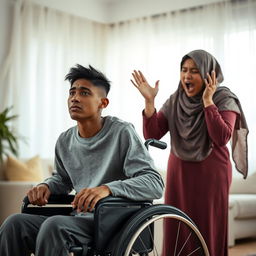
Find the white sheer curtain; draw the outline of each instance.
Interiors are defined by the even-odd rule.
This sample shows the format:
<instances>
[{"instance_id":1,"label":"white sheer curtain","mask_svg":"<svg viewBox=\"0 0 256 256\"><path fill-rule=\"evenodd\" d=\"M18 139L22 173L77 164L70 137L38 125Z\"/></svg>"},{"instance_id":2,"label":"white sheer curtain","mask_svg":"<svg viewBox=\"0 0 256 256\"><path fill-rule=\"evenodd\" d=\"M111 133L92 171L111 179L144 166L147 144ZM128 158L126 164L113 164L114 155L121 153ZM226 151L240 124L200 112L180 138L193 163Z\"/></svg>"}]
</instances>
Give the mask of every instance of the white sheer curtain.
<instances>
[{"instance_id":1,"label":"white sheer curtain","mask_svg":"<svg viewBox=\"0 0 256 256\"><path fill-rule=\"evenodd\" d=\"M2 72L2 80L6 80L1 97L1 108L14 105L13 113L20 115L15 124L18 133L26 138L27 143L20 142L20 157L30 157L37 154L43 157L53 157L55 142L60 133L74 124L70 119L66 102L69 86L68 82L64 82L64 77L68 72L70 67L78 63L84 65L90 64L102 69L102 60L104 57L104 25L76 17L37 5L29 1L16 1L15 8L15 16L11 50L9 56Z\"/></svg>"},{"instance_id":2,"label":"white sheer curtain","mask_svg":"<svg viewBox=\"0 0 256 256\"><path fill-rule=\"evenodd\" d=\"M138 131L142 136L142 123L141 112L144 105L143 98L130 82L132 69L139 69L143 71L149 82L153 85L160 78L160 89L156 103L158 110L170 95L176 90L179 79L179 68L181 57L188 52L195 49L204 49L213 54L219 61L224 72L225 80L223 84L231 89L240 98L247 119L250 131L249 138L249 172L256 171L256 120L255 115L256 103L255 99L256 91L255 75L256 59L256 1L234 1L230 2L218 3L191 9L169 13L153 17L148 17L116 24L114 24L108 28L108 40L106 62L106 70L112 77L113 82L112 95L112 104L108 111L134 123ZM154 159L160 168L166 168L168 155L168 150L164 152L153 150ZM163 139L169 141L169 135Z\"/></svg>"},{"instance_id":3,"label":"white sheer curtain","mask_svg":"<svg viewBox=\"0 0 256 256\"><path fill-rule=\"evenodd\" d=\"M179 68L181 57L189 51L200 48L211 52L219 61L223 69L225 80L223 84L229 87L240 98L248 123L250 131L249 138L249 162L250 172L256 171L256 120L254 112L256 108L255 96L256 92L255 74L256 60L256 0L245 0L219 3L186 10L109 25L97 23L36 5L27 0L16 0L13 38L9 56L1 72L0 82L5 85L2 91L0 102L1 108L14 105L14 113L20 115L15 125L19 133L27 138L28 145L21 143L21 157L28 157L38 153L43 157L53 157L54 145L59 134L73 124L69 119L66 103L68 88L68 83L63 80L70 67L77 63L84 65L91 64L105 72L112 82L112 88L109 95L110 104L104 114L116 115L133 123L142 138L142 122L141 113L144 103L142 98L130 82L132 69L141 69L151 84L160 78L160 89L156 104L158 110L166 99L176 90L179 79ZM151 152L159 168L165 169L167 164L168 151L152 150ZM168 135L163 139L169 141Z\"/></svg>"}]
</instances>

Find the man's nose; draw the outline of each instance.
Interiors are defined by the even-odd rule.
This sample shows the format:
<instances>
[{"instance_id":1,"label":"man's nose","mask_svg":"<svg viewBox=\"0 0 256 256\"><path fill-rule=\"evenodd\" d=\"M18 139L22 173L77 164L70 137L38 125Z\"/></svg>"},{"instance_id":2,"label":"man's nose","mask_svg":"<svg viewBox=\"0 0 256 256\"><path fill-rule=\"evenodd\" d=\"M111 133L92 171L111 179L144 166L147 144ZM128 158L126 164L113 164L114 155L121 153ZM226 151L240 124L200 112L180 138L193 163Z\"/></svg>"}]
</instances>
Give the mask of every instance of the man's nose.
<instances>
[{"instance_id":1,"label":"man's nose","mask_svg":"<svg viewBox=\"0 0 256 256\"><path fill-rule=\"evenodd\" d=\"M71 99L71 102L79 102L79 96L76 94L74 94Z\"/></svg>"}]
</instances>

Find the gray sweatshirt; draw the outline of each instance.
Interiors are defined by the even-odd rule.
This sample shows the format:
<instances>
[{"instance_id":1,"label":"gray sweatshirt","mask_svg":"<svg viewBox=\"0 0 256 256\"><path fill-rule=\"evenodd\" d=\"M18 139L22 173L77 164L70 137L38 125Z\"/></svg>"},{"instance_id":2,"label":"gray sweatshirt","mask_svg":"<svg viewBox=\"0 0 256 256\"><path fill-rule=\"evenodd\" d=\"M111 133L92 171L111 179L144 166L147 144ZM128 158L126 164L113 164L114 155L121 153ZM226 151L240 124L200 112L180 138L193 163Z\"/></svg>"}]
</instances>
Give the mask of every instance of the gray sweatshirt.
<instances>
[{"instance_id":1,"label":"gray sweatshirt","mask_svg":"<svg viewBox=\"0 0 256 256\"><path fill-rule=\"evenodd\" d=\"M160 174L156 171L152 160L149 154L136 132L132 124L123 121L115 117L108 116L103 119L105 119L103 127L96 135L90 138L83 138L79 136L78 130L77 126L71 128L61 134L57 141L55 151L55 163L56 173L51 177L44 181L49 187L52 194L68 194L73 188L77 192L84 188L94 187L102 185L107 185L110 189L113 196L119 196L129 198L135 200L148 200L160 198L163 192L163 182Z\"/></svg>"}]
</instances>

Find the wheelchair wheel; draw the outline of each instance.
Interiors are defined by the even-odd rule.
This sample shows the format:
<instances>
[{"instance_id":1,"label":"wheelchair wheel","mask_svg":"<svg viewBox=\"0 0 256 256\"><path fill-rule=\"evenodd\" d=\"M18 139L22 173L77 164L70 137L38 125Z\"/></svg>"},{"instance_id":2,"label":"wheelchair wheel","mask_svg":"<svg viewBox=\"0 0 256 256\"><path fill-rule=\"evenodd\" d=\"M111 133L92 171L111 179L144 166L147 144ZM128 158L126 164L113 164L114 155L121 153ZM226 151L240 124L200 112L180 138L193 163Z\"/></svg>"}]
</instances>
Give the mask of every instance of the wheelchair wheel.
<instances>
[{"instance_id":1,"label":"wheelchair wheel","mask_svg":"<svg viewBox=\"0 0 256 256\"><path fill-rule=\"evenodd\" d=\"M210 256L205 242L200 232L193 222L185 213L174 207L166 205L155 205L141 210L127 223L122 232L122 234L114 251L113 256L130 256L134 255L141 256L190 256ZM167 225L169 225L168 231L171 229L171 232L165 232L164 230Z\"/></svg>"}]
</instances>

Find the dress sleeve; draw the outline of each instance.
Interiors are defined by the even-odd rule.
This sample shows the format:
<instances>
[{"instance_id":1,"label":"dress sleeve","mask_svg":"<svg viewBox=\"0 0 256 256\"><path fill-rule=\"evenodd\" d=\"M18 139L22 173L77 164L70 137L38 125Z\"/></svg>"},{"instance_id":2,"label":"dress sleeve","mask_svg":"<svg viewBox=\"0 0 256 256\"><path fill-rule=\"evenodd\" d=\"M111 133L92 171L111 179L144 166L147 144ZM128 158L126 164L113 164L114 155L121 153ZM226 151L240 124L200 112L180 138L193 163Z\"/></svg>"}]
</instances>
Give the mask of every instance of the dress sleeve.
<instances>
[{"instance_id":1,"label":"dress sleeve","mask_svg":"<svg viewBox=\"0 0 256 256\"><path fill-rule=\"evenodd\" d=\"M227 144L231 137L235 126L237 115L238 114L232 111L219 111L216 105L210 105L204 109L205 115L205 119L208 131L210 137L214 143L215 144L219 146L223 146Z\"/></svg>"},{"instance_id":2,"label":"dress sleeve","mask_svg":"<svg viewBox=\"0 0 256 256\"><path fill-rule=\"evenodd\" d=\"M143 134L145 139L153 138L158 140L162 138L169 130L168 122L164 115L161 111L157 112L155 110L155 113L149 118L146 117L143 110L142 116L143 114Z\"/></svg>"}]
</instances>

